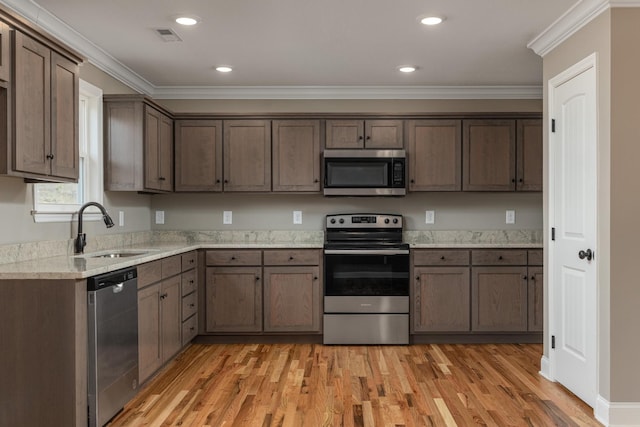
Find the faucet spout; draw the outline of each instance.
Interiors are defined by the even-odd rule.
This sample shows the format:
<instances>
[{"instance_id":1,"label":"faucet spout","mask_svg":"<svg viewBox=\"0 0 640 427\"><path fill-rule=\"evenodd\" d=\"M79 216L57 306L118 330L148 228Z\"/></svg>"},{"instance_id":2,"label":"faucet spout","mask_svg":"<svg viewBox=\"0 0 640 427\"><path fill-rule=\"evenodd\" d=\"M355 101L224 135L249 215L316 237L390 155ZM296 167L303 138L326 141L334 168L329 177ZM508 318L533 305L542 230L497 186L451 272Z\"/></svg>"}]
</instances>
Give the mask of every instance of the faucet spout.
<instances>
[{"instance_id":1,"label":"faucet spout","mask_svg":"<svg viewBox=\"0 0 640 427\"><path fill-rule=\"evenodd\" d=\"M84 248L86 245L86 234L82 232L83 214L85 209L90 206L94 206L98 208L101 212L103 216L103 220L107 228L110 228L114 226L114 222L107 212L105 208L100 204L96 202L88 202L83 205L78 212L78 234L75 240L75 254L83 253Z\"/></svg>"}]
</instances>

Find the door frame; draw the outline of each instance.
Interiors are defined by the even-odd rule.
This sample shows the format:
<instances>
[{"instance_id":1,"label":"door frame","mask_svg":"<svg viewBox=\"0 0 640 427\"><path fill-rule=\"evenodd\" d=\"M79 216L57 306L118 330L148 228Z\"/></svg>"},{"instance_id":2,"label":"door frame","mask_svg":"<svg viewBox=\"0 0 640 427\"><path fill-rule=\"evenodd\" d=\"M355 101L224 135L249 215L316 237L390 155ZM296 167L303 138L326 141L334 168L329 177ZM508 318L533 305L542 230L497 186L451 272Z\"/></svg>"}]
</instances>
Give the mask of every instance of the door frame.
<instances>
[{"instance_id":1,"label":"door frame","mask_svg":"<svg viewBox=\"0 0 640 427\"><path fill-rule=\"evenodd\" d=\"M555 308L552 289L554 280L554 272L557 267L555 261L555 246L551 238L552 228L556 227L555 220L556 209L554 205L555 195L555 155L552 146L554 137L551 131L551 119L554 115L555 90L564 83L592 68L596 74L596 83L598 79L598 59L595 52L548 80L548 99L547 103L549 123L547 134L548 171L547 176L548 182L547 193L548 209L546 220L548 224L545 249L546 256L545 263L548 273L544 273L545 290L548 318L545 347L548 351L548 361L543 354L541 365L541 374L552 381L556 381L556 359L555 354L551 347L551 337L555 332L558 325L554 314ZM598 274L600 257L596 256L594 260L595 264L594 269L596 284L596 329L595 333L596 345L595 359L596 373L596 399L600 396L599 389L599 381L600 361L599 352L600 337L598 330L600 323L600 303L599 292L600 288ZM599 161L597 148L598 144L598 125L596 121L596 147L595 160L597 165ZM596 251L599 247L597 229L593 246ZM598 190L596 186L595 190L596 206L598 205ZM596 208L594 218L597 228L598 218L598 213ZM596 116L598 116L598 105L596 100ZM598 95L598 89L596 85L596 98Z\"/></svg>"}]
</instances>

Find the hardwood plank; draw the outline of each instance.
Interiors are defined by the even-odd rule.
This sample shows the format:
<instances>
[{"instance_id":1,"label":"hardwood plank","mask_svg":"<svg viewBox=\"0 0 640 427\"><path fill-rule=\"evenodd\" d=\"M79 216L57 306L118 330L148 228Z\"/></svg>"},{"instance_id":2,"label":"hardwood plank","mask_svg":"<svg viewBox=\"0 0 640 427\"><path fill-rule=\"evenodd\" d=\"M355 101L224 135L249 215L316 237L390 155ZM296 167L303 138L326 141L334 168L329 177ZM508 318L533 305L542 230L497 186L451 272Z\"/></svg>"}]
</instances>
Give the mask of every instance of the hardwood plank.
<instances>
[{"instance_id":1,"label":"hardwood plank","mask_svg":"<svg viewBox=\"0 0 640 427\"><path fill-rule=\"evenodd\" d=\"M476 425L499 426L599 426L593 415L593 410L561 386L538 375L542 346L538 344L521 344L374 346L325 346L317 344L226 344L214 345L192 344L150 381L109 425L113 427L150 425L175 426L254 426L258 427L341 426L345 427L374 426L461 426Z\"/></svg>"}]
</instances>

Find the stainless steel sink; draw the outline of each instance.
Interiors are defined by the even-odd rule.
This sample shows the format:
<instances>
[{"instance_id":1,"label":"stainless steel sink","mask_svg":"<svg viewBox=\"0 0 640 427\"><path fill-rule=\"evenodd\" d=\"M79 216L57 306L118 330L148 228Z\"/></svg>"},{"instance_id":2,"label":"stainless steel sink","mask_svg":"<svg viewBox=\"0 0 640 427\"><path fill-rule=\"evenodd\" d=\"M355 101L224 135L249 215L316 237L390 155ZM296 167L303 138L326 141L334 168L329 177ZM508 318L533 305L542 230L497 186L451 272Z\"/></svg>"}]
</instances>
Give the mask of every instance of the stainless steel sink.
<instances>
[{"instance_id":1,"label":"stainless steel sink","mask_svg":"<svg viewBox=\"0 0 640 427\"><path fill-rule=\"evenodd\" d=\"M142 255L149 253L147 252L113 252L109 253L93 255L87 256L90 258L117 258L130 257Z\"/></svg>"}]
</instances>

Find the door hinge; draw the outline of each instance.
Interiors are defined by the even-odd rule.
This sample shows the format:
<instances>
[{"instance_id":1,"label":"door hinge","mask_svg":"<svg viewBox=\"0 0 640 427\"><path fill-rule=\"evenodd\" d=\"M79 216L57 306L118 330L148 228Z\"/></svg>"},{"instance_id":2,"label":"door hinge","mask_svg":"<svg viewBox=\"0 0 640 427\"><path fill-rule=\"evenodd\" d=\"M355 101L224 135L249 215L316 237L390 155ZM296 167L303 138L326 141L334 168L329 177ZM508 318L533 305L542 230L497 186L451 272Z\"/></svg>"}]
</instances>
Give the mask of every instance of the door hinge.
<instances>
[{"instance_id":1,"label":"door hinge","mask_svg":"<svg viewBox=\"0 0 640 427\"><path fill-rule=\"evenodd\" d=\"M552 227L551 230L551 240L554 241L555 241L555 227Z\"/></svg>"},{"instance_id":2,"label":"door hinge","mask_svg":"<svg viewBox=\"0 0 640 427\"><path fill-rule=\"evenodd\" d=\"M551 119L551 132L554 133L555 133L555 119Z\"/></svg>"},{"instance_id":3,"label":"door hinge","mask_svg":"<svg viewBox=\"0 0 640 427\"><path fill-rule=\"evenodd\" d=\"M555 349L555 337L553 334L551 337L551 348L554 349Z\"/></svg>"}]
</instances>

